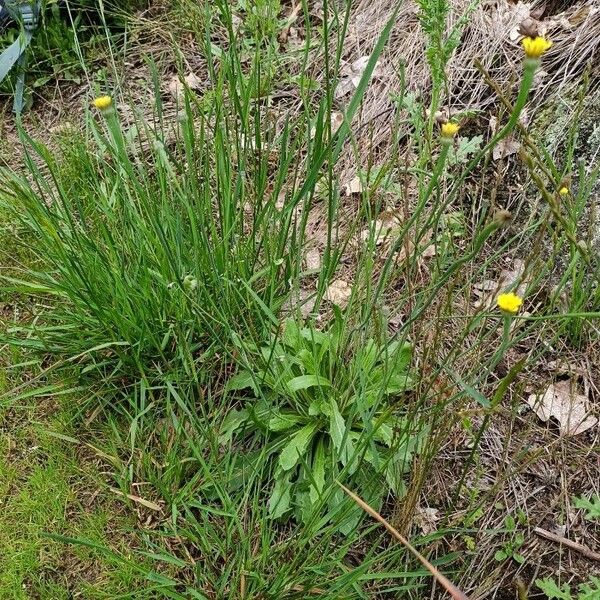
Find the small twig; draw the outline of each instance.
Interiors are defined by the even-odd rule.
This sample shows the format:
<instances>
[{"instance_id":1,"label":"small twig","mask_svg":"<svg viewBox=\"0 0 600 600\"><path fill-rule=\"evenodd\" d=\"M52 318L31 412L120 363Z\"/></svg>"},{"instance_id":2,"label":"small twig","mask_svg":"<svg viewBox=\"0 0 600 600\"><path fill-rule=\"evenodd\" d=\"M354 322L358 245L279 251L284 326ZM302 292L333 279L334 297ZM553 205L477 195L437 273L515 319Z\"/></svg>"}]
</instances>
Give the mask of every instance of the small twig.
<instances>
[{"instance_id":1,"label":"small twig","mask_svg":"<svg viewBox=\"0 0 600 600\"><path fill-rule=\"evenodd\" d=\"M150 509L158 512L162 512L162 507L158 504L135 495L131 494L127 494L113 487L109 487L110 491L117 495L128 498L130 500L146 507Z\"/></svg>"},{"instance_id":2,"label":"small twig","mask_svg":"<svg viewBox=\"0 0 600 600\"><path fill-rule=\"evenodd\" d=\"M295 585L290 589L293 591L308 593L310 594L317 595L325 594L325 590L317 587L307 588L301 585Z\"/></svg>"},{"instance_id":3,"label":"small twig","mask_svg":"<svg viewBox=\"0 0 600 600\"><path fill-rule=\"evenodd\" d=\"M535 527L533 532L544 538L561 544L581 554L587 558L600 562L600 553L595 552L590 549L589 548L578 543L570 540L560 535L551 532L539 527Z\"/></svg>"},{"instance_id":4,"label":"small twig","mask_svg":"<svg viewBox=\"0 0 600 600\"><path fill-rule=\"evenodd\" d=\"M460 590L449 580L433 565L403 536L376 511L372 507L342 484L338 482L338 484L345 492L351 498L366 512L379 522L418 559L437 581L450 595L455 600L469 600L469 597Z\"/></svg>"}]
</instances>

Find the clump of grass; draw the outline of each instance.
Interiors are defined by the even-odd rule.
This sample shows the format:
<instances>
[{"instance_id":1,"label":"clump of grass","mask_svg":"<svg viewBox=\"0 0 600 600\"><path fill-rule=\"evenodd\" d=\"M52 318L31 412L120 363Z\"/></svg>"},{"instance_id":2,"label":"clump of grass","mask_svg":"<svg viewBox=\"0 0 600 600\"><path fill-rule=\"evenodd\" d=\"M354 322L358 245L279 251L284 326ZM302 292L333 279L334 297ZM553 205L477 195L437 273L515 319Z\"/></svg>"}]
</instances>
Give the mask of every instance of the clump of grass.
<instances>
[{"instance_id":1,"label":"clump of grass","mask_svg":"<svg viewBox=\"0 0 600 600\"><path fill-rule=\"evenodd\" d=\"M55 296L56 303L36 328L13 327L13 342L26 335L25 345L71 362L86 363L82 371L99 373L103 382L125 387L141 378L154 385L167 379L199 383L203 380L202 366L214 353L227 348L233 331L242 330L265 340L293 282L298 280L303 231L293 224L294 209L304 204L307 212L322 166L336 152L333 140L327 142L322 110L320 131L306 164L303 184L298 190L286 180L301 177L294 160L302 144L306 114L301 117L295 139L288 124L274 143L261 139L261 113L255 111L252 81L240 76L238 56L233 49L214 81L221 93L209 109L198 114L189 96L179 122L179 153L170 153L161 130L152 130L142 121L137 126L145 132L146 147L138 148L121 126L117 111L107 111L99 123L88 113L89 141L70 132L68 163L22 133L33 182L5 170L1 176L5 187L3 207L22 228L22 242L31 246L45 268L27 271L25 279L10 278L10 286L23 292ZM291 194L282 212L275 205L285 183ZM269 161L277 143L278 173L273 182ZM234 104L225 104L224 90L235 80ZM338 146L345 135L340 134L334 142ZM43 161L45 172L36 165Z\"/></svg>"}]
</instances>

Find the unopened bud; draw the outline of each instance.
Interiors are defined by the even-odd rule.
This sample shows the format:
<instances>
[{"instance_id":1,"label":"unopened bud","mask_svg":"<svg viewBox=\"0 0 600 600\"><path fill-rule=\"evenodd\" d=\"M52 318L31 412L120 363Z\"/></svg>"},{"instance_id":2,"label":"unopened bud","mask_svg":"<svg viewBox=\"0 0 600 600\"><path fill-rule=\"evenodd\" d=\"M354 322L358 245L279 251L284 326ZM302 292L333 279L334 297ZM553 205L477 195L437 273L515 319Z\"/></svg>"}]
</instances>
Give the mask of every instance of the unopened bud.
<instances>
[{"instance_id":1,"label":"unopened bud","mask_svg":"<svg viewBox=\"0 0 600 600\"><path fill-rule=\"evenodd\" d=\"M500 227L504 226L507 223L513 218L511 212L505 209L499 209L494 215L493 219L493 223Z\"/></svg>"},{"instance_id":2,"label":"unopened bud","mask_svg":"<svg viewBox=\"0 0 600 600\"><path fill-rule=\"evenodd\" d=\"M519 27L519 33L524 36L532 38L536 38L538 35L538 24L535 19L529 18L525 18L521 23Z\"/></svg>"},{"instance_id":3,"label":"unopened bud","mask_svg":"<svg viewBox=\"0 0 600 600\"><path fill-rule=\"evenodd\" d=\"M197 279L190 275L187 275L183 280L183 285L184 289L188 292L190 292L196 289L198 284L198 283Z\"/></svg>"}]
</instances>

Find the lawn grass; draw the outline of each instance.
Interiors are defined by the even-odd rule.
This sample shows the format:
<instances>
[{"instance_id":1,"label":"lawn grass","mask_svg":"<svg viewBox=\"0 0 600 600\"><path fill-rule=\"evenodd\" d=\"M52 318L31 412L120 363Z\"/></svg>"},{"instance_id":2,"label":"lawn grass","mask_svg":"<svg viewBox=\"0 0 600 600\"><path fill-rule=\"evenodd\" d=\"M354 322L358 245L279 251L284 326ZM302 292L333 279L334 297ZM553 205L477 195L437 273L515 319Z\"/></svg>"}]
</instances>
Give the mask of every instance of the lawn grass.
<instances>
[{"instance_id":1,"label":"lawn grass","mask_svg":"<svg viewBox=\"0 0 600 600\"><path fill-rule=\"evenodd\" d=\"M482 443L496 422L521 423L519 399L541 363L557 355L556 348L594 352L600 292L592 235L579 227L597 182L598 170L580 168L566 194L558 192L573 165L556 160L518 124L539 62L524 61L515 99L498 92L509 113L487 141L440 125L448 61L460 38L460 28L446 38L446 3L419 2L432 86L429 101L404 92L396 104L397 149L380 161L365 160L357 141L363 100L394 25L395 14L381 30L350 99L341 106L335 100L349 13L324 2L325 19L304 14L304 46L282 57L278 50L286 24L278 1L263 0L248 8L240 25L227 1L207 4L179 2L167 15L191 34L207 83L190 83L166 106L161 61L148 57L146 106L136 111L127 92L120 94L121 38L107 36L110 68L100 76L81 65L93 87L74 126L43 143L20 128L25 170L2 169L0 199L3 236L16 250L2 255L3 347L11 353L2 398L6 457L0 465L3 501L1 585L16 598L108 597L223 598L420 598L433 593L430 574L366 515L338 484L343 483L383 514L449 577L465 577L476 566L475 537L490 533L477 523L484 511L492 509L502 479L487 487ZM484 178L495 146L519 134L524 187L539 200L535 208L489 203ZM457 438L468 440L461 463L442 483L448 494L446 514L434 529L414 525L439 456ZM497 563L519 563L522 534L512 516L497 528ZM502 313L495 304L499 292L516 292L526 300L520 311ZM351 156L357 164L358 183L349 191L337 168ZM523 269L509 281L502 280L501 267L523 257ZM112 95L110 106L89 105L98 91ZM564 137L565 155L573 157L575 134ZM275 104L292 86L294 102ZM485 282L478 306L471 295ZM175 48L186 43L174 28ZM317 249L318 263L306 252Z\"/></svg>"},{"instance_id":2,"label":"lawn grass","mask_svg":"<svg viewBox=\"0 0 600 600\"><path fill-rule=\"evenodd\" d=\"M73 537L84 537L102 546L129 554L131 544L135 542L136 520L107 489L99 474L100 466L96 461L82 461L72 444L59 437L69 435L70 410L49 399L44 399L45 407L27 404L2 409L0 420L2 439L0 466L0 495L2 507L0 518L0 597L8 599L48 598L67 599L78 593L87 598L115 598L135 587L142 595L145 584L136 571L125 563L108 560L104 554L87 547L70 548L52 541L45 534L55 534Z\"/></svg>"}]
</instances>

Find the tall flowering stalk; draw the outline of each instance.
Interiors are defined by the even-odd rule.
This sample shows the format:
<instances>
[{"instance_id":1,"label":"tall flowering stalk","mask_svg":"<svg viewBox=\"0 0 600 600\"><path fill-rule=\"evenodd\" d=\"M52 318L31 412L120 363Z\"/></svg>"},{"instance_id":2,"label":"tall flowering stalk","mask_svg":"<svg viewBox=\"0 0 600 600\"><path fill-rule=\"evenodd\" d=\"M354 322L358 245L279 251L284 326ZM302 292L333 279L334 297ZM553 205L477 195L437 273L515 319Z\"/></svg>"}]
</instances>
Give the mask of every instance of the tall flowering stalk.
<instances>
[{"instance_id":1,"label":"tall flowering stalk","mask_svg":"<svg viewBox=\"0 0 600 600\"><path fill-rule=\"evenodd\" d=\"M116 148L119 158L122 165L127 163L127 154L123 135L114 106L113 101L111 96L106 95L95 98L92 103L101 113L105 120L112 140Z\"/></svg>"},{"instance_id":2,"label":"tall flowering stalk","mask_svg":"<svg viewBox=\"0 0 600 600\"><path fill-rule=\"evenodd\" d=\"M492 138L470 161L455 182L454 191L459 190L464 181L488 152L513 131L526 104L534 79L535 73L541 63L541 56L552 46L552 42L534 32L533 30L522 27L522 32L525 36L522 42L525 58L523 62L523 75L515 104L507 122Z\"/></svg>"}]
</instances>

